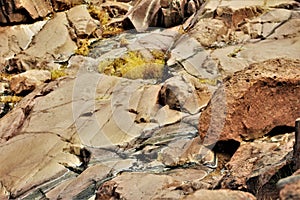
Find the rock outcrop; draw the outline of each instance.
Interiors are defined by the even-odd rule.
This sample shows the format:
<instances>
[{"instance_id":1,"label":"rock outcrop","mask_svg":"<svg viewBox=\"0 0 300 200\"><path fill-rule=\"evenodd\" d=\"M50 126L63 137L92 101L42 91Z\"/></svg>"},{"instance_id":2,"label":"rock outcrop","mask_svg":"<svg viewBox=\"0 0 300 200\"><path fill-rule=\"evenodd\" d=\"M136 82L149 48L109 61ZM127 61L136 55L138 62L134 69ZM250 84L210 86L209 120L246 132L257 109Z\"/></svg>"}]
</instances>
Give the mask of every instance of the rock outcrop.
<instances>
[{"instance_id":1,"label":"rock outcrop","mask_svg":"<svg viewBox=\"0 0 300 200\"><path fill-rule=\"evenodd\" d=\"M0 27L0 199L183 199L278 199L299 198L299 173L295 164L299 147L294 138L294 120L299 117L300 69L299 1L287 0L228 1L214 0L132 1L128 0L108 1L31 0L15 1L0 1L0 23L5 26Z\"/></svg>"},{"instance_id":2,"label":"rock outcrop","mask_svg":"<svg viewBox=\"0 0 300 200\"><path fill-rule=\"evenodd\" d=\"M218 89L212 98L209 106L201 115L199 123L199 133L205 144L209 145L221 140L234 140L239 141L253 139L261 137L265 135L277 126L294 126L294 122L300 112L299 103L300 95L300 64L299 60L283 59L278 59L270 60L260 63L254 64L242 71L236 73L222 84L224 85ZM214 110L224 110L215 106L219 106L214 100L224 99L225 104L220 106L226 106L224 113L213 113ZM222 126L217 130L211 128L216 124Z\"/></svg>"},{"instance_id":3,"label":"rock outcrop","mask_svg":"<svg viewBox=\"0 0 300 200\"><path fill-rule=\"evenodd\" d=\"M41 19L46 17L51 14L52 14L56 11L62 11L75 5L77 5L84 2L81 0L70 1L66 0L56 0L52 1L46 0L30 0L22 1L10 0L8 1L1 1L0 6L1 6L0 17L0 24L8 25L12 24L21 23L30 23Z\"/></svg>"}]
</instances>

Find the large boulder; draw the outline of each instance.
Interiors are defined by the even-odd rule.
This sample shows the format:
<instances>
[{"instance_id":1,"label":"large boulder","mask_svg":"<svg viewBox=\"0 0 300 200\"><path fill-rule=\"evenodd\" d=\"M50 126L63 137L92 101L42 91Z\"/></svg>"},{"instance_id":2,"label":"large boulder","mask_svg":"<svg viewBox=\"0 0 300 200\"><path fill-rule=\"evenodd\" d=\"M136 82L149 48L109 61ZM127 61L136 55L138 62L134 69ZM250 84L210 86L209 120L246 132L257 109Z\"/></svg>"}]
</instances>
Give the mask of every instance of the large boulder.
<instances>
[{"instance_id":1,"label":"large boulder","mask_svg":"<svg viewBox=\"0 0 300 200\"><path fill-rule=\"evenodd\" d=\"M201 115L199 125L199 134L206 145L213 144L219 140L234 140L239 141L258 138L263 136L269 132L274 128L278 126L294 126L295 119L299 117L300 109L299 105L300 95L300 60L285 59L274 59L259 63L253 64L244 70L236 73L231 77L227 78L222 86L214 94L210 103L206 109Z\"/></svg>"}]
</instances>

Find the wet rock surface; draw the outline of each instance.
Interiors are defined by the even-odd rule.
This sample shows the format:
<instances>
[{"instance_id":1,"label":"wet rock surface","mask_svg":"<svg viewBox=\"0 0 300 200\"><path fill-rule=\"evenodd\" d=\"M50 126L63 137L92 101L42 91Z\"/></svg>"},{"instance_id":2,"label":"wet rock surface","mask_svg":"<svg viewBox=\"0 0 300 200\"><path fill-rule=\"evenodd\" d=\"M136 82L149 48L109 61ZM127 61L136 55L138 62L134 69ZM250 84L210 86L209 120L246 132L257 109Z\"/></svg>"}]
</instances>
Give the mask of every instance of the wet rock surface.
<instances>
[{"instance_id":1,"label":"wet rock surface","mask_svg":"<svg viewBox=\"0 0 300 200\"><path fill-rule=\"evenodd\" d=\"M0 27L0 199L225 199L299 199L299 171L295 162L297 153L294 124L299 115L300 84L299 37L299 2L290 0L274 1L147 1L58 1L15 1L1 2L0 21L5 27Z\"/></svg>"}]
</instances>

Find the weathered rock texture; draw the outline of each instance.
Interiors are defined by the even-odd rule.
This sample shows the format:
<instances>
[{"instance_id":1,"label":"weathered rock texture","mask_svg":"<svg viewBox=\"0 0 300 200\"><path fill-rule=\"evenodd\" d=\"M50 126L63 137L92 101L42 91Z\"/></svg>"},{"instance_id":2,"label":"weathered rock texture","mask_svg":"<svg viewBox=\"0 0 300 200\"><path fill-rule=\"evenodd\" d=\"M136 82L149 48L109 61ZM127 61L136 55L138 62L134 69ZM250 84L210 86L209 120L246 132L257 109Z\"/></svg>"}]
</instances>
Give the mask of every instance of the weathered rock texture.
<instances>
[{"instance_id":1,"label":"weathered rock texture","mask_svg":"<svg viewBox=\"0 0 300 200\"><path fill-rule=\"evenodd\" d=\"M293 175L279 180L279 181L277 184L278 188L280 191L280 198L281 200L296 199L300 199L300 169L298 169Z\"/></svg>"},{"instance_id":2,"label":"weathered rock texture","mask_svg":"<svg viewBox=\"0 0 300 200\"><path fill-rule=\"evenodd\" d=\"M236 200L245 200L243 199L252 200L256 200L255 196L254 196L250 193L240 191L236 191L226 190L220 189L222 190L199 190L194 193L183 198L185 200L208 200L206 199L215 200L227 199Z\"/></svg>"},{"instance_id":3,"label":"weathered rock texture","mask_svg":"<svg viewBox=\"0 0 300 200\"><path fill-rule=\"evenodd\" d=\"M27 0L23 1L11 0L6 1L1 1L0 4L1 8L0 15L0 24L4 24L7 25L17 23L25 23L32 22L45 17L51 14L55 11L61 11L84 2L81 0L70 1L68 0Z\"/></svg>"},{"instance_id":4,"label":"weathered rock texture","mask_svg":"<svg viewBox=\"0 0 300 200\"><path fill-rule=\"evenodd\" d=\"M30 24L0 27L0 187L0 199L203 199L255 199L254 194L258 199L279 198L279 192L283 199L290 195L298 199L298 174L279 181L277 191L275 185L279 179L291 175L293 138L292 127L299 112L299 53L300 49L299 24L299 1L287 0L228 1L224 0L174 0L150 1L111 0L103 1L90 0L79 6L72 6L82 1L56 0L39 0L7 1L1 0L0 5L0 24L5 25L25 22ZM107 74L119 76L118 71L124 65L121 58L129 52L133 54L131 62L138 63L136 70L125 71L122 77L104 75L99 63L118 59L119 68L112 65L110 70L117 72ZM191 15L182 26L139 33L131 31L115 35L124 29L133 28L129 21L140 31L152 26L170 27ZM142 80L154 65L145 65L145 59L151 62L155 59L163 67L159 75ZM213 149L203 146L198 133L200 115L200 127L202 139L206 145L221 140ZM52 78L58 68L64 77L48 81L51 70ZM269 136L257 140L275 127ZM212 99L211 94L219 88ZM209 101L207 109L201 113Z\"/></svg>"},{"instance_id":5,"label":"weathered rock texture","mask_svg":"<svg viewBox=\"0 0 300 200\"><path fill-rule=\"evenodd\" d=\"M222 87L218 89L212 98L213 99L205 111L201 115L199 123L199 133L205 144L212 144L220 140L229 140L231 139L239 141L258 138L268 133L274 128L278 126L294 126L294 122L300 112L299 102L300 98L300 61L288 59L273 59L260 63L254 64L242 71L236 73L225 81ZM215 110L224 110L215 106L219 106L214 99L225 100L225 113L211 113ZM212 127L217 124L222 125L219 130L214 130Z\"/></svg>"},{"instance_id":6,"label":"weathered rock texture","mask_svg":"<svg viewBox=\"0 0 300 200\"><path fill-rule=\"evenodd\" d=\"M243 142L226 166L229 172L222 181L222 188L246 190L249 191L257 196L268 198L273 196L278 197L279 192L276 189L275 184L283 173L291 173L287 171L289 170L283 171L284 168L292 163L292 158L294 135L292 134L285 134L257 140L253 142ZM266 190L271 187L273 188L270 190ZM269 184L270 181L274 184ZM278 171L282 170L282 172Z\"/></svg>"}]
</instances>

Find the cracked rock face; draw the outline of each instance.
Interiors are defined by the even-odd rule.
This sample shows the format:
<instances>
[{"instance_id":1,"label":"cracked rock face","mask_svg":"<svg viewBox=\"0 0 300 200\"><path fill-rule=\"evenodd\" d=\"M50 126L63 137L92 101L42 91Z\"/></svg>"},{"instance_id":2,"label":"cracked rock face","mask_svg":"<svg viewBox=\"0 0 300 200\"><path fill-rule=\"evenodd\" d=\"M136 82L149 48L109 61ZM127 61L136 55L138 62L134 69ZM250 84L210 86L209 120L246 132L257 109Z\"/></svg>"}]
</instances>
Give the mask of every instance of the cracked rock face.
<instances>
[{"instance_id":1,"label":"cracked rock face","mask_svg":"<svg viewBox=\"0 0 300 200\"><path fill-rule=\"evenodd\" d=\"M29 0L25 1L0 1L0 23L7 25L26 21L31 24L0 27L0 164L0 199L202 199L257 199L298 197L298 173L292 174L293 123L299 112L299 50L299 1L282 0L232 1L220 0L127 1L101 1L91 0L78 5L81 1L58 0L54 1ZM127 24L129 20L140 31L155 25L167 27L179 24L188 17L183 25L166 29L151 29L142 33L132 30L113 36L114 28L134 28ZM159 76L144 76L155 66L151 61L162 67ZM138 63L137 69L118 73L121 67L130 63ZM119 66L110 65L111 74L101 65L108 60ZM57 69L65 76L53 78ZM106 21L107 13L111 18Z\"/></svg>"}]
</instances>

